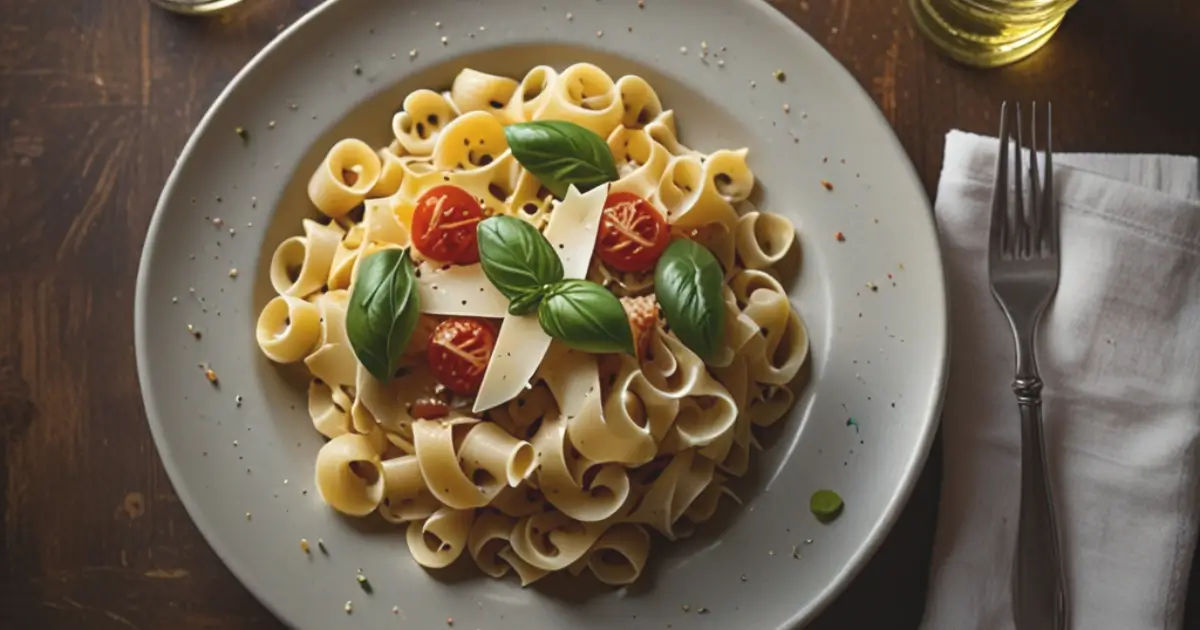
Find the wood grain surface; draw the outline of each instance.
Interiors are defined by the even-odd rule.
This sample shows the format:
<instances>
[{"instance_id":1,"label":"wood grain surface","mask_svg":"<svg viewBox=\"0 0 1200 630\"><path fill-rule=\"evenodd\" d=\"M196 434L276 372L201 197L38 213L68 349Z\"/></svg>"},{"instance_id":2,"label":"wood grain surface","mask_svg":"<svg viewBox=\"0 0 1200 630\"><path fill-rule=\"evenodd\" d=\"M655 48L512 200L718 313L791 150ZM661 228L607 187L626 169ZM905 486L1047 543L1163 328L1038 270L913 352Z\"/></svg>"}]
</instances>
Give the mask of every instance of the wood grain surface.
<instances>
[{"instance_id":1,"label":"wood grain surface","mask_svg":"<svg viewBox=\"0 0 1200 630\"><path fill-rule=\"evenodd\" d=\"M138 0L0 0L0 510L0 628L122 630L281 627L216 559L171 489L147 428L135 371L132 314L136 266L155 202L175 158L207 107L241 66L284 27L317 4L317 0L251 0L222 18L177 18ZM1056 149L1064 151L1128 151L1200 154L1197 98L1200 94L1200 4L1192 0L1082 0L1048 48L1030 60L996 71L975 71L946 62L915 34L902 0L779 0L773 3L823 43L858 79L892 123L933 197L945 133L953 127L994 134L997 104L1001 99L1054 100ZM941 467L939 445L904 516L879 553L846 593L812 627L820 630L917 628L922 612ZM1200 573L1194 571L1186 628L1200 628Z\"/></svg>"}]
</instances>

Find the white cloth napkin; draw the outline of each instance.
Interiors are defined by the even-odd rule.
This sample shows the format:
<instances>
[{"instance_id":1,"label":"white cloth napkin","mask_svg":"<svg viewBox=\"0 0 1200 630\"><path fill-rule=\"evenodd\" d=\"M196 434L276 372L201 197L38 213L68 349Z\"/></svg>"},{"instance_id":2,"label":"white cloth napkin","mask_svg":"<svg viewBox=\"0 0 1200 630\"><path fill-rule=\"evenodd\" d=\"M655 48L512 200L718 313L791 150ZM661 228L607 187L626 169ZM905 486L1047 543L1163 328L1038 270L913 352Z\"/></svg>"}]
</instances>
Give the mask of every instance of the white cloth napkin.
<instances>
[{"instance_id":1,"label":"white cloth napkin","mask_svg":"<svg viewBox=\"0 0 1200 630\"><path fill-rule=\"evenodd\" d=\"M1200 513L1200 209L1200 167L1194 157L1056 154L1056 190L1063 216L1060 289L1041 326L1038 354L1042 378L1047 447L1056 495L1074 630L1179 629ZM1020 434L1017 407L1010 384L1014 374L1014 346L1009 327L989 291L986 260L990 200L997 140L955 131L948 134L935 212L947 271L952 334L950 372L943 416L944 477L923 630L1012 630L1009 585L1019 502Z\"/></svg>"}]
</instances>

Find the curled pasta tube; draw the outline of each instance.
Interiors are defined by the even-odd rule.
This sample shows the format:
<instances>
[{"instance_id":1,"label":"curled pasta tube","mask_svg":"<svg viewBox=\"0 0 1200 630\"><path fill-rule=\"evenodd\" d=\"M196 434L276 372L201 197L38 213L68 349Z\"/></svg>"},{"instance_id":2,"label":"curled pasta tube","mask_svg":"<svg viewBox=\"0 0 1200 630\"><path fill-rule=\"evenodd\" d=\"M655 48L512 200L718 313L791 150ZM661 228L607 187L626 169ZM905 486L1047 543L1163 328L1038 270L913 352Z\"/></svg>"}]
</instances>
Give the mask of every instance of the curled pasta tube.
<instances>
[{"instance_id":1,"label":"curled pasta tube","mask_svg":"<svg viewBox=\"0 0 1200 630\"><path fill-rule=\"evenodd\" d=\"M794 401L794 393L786 386L767 385L763 387L749 404L745 412L750 422L756 426L770 426L783 417L791 407Z\"/></svg>"},{"instance_id":2,"label":"curled pasta tube","mask_svg":"<svg viewBox=\"0 0 1200 630\"><path fill-rule=\"evenodd\" d=\"M717 474L712 481L691 504L684 512L681 521L686 520L687 524L679 523L681 527L693 528L695 524L705 522L714 516L721 497L726 496L739 505L743 502L725 485L726 479L721 475Z\"/></svg>"},{"instance_id":3,"label":"curled pasta tube","mask_svg":"<svg viewBox=\"0 0 1200 630\"><path fill-rule=\"evenodd\" d=\"M346 139L335 144L309 180L308 193L313 204L324 214L333 218L340 218L363 201L370 190L376 186L381 174L380 158L365 142L355 139Z\"/></svg>"},{"instance_id":4,"label":"curled pasta tube","mask_svg":"<svg viewBox=\"0 0 1200 630\"><path fill-rule=\"evenodd\" d=\"M325 225L306 219L302 223L306 236L289 238L281 243L273 253L270 269L270 277L274 290L281 295L304 297L322 289L325 285L339 244L343 235L343 230L335 224Z\"/></svg>"},{"instance_id":5,"label":"curled pasta tube","mask_svg":"<svg viewBox=\"0 0 1200 630\"><path fill-rule=\"evenodd\" d=\"M622 523L614 526L600 537L585 556L571 566L571 572L576 575L580 574L585 567L590 569L599 581L606 584L617 586L630 584L637 580L643 570L649 553L651 542L649 534L642 526L629 523Z\"/></svg>"},{"instance_id":6,"label":"curled pasta tube","mask_svg":"<svg viewBox=\"0 0 1200 630\"><path fill-rule=\"evenodd\" d=\"M661 145L653 140L646 131L620 126L609 135L607 143L615 158L619 179L610 186L610 193L621 192L628 192L648 200L653 198L670 158L668 151ZM667 211L663 208L656 208L665 216Z\"/></svg>"},{"instance_id":7,"label":"curled pasta tube","mask_svg":"<svg viewBox=\"0 0 1200 630\"><path fill-rule=\"evenodd\" d=\"M442 128L458 115L451 102L441 94L427 89L413 91L405 100L402 110L393 117L392 127L394 135L407 152L414 156L427 156L432 154L438 136Z\"/></svg>"},{"instance_id":8,"label":"curled pasta tube","mask_svg":"<svg viewBox=\"0 0 1200 630\"><path fill-rule=\"evenodd\" d=\"M674 526L676 522L709 484L713 478L715 467L712 461L698 455L690 448L677 453L659 476L644 493L633 512L626 520L632 523L646 524L658 530L670 540L676 540L683 532L676 532Z\"/></svg>"},{"instance_id":9,"label":"curled pasta tube","mask_svg":"<svg viewBox=\"0 0 1200 630\"><path fill-rule=\"evenodd\" d=\"M487 505L503 485L493 483L480 487L464 472L455 447L454 431L456 424L448 421L421 420L413 423L414 446L422 473L432 493L443 503L455 509L468 509ZM465 424L472 419L460 418L458 424Z\"/></svg>"},{"instance_id":10,"label":"curled pasta tube","mask_svg":"<svg viewBox=\"0 0 1200 630\"><path fill-rule=\"evenodd\" d=\"M508 118L506 107L518 87L518 82L510 78L489 74L466 68L457 75L450 90L451 100L461 113L477 111L486 112L498 118L503 122L507 122Z\"/></svg>"},{"instance_id":11,"label":"curled pasta tube","mask_svg":"<svg viewBox=\"0 0 1200 630\"><path fill-rule=\"evenodd\" d=\"M511 567L498 555L509 543L509 539L517 521L516 519L505 515L487 512L479 516L473 524L468 537L467 546L471 556L481 571L494 578L500 578L507 574Z\"/></svg>"},{"instance_id":12,"label":"curled pasta tube","mask_svg":"<svg viewBox=\"0 0 1200 630\"><path fill-rule=\"evenodd\" d=\"M303 359L316 344L321 334L320 313L316 306L301 299L289 296L276 296L264 307L259 316L256 327L256 339L263 353L271 360L280 363L291 363Z\"/></svg>"},{"instance_id":13,"label":"curled pasta tube","mask_svg":"<svg viewBox=\"0 0 1200 630\"><path fill-rule=\"evenodd\" d=\"M627 75L622 77L617 81L616 86L622 100L624 112L622 123L626 128L641 129L660 117L663 112L662 104L656 92L644 78L634 75Z\"/></svg>"},{"instance_id":14,"label":"curled pasta tube","mask_svg":"<svg viewBox=\"0 0 1200 630\"><path fill-rule=\"evenodd\" d=\"M349 409L351 405L351 400L340 387L332 386L318 379L313 379L310 383L308 391L308 410L315 429L324 436L331 439L350 432L350 420Z\"/></svg>"},{"instance_id":15,"label":"curled pasta tube","mask_svg":"<svg viewBox=\"0 0 1200 630\"><path fill-rule=\"evenodd\" d=\"M596 464L579 457L568 445L564 419L547 417L531 441L537 453L539 469L537 481L547 501L570 518L582 522L600 522L616 514L624 504L630 490L628 475L623 466L614 463Z\"/></svg>"},{"instance_id":16,"label":"curled pasta tube","mask_svg":"<svg viewBox=\"0 0 1200 630\"><path fill-rule=\"evenodd\" d=\"M743 312L757 323L767 333L755 335L747 343L745 349L752 378L763 383L783 385L791 381L799 371L807 357L809 349L807 332L802 321L792 308L786 295L772 290L759 289L750 294L749 302Z\"/></svg>"},{"instance_id":17,"label":"curled pasta tube","mask_svg":"<svg viewBox=\"0 0 1200 630\"><path fill-rule=\"evenodd\" d=\"M610 525L606 522L594 523L578 523L562 512L544 512L521 519L512 532L510 544L519 557L534 567L548 571L556 571L567 567L582 557Z\"/></svg>"},{"instance_id":18,"label":"curled pasta tube","mask_svg":"<svg viewBox=\"0 0 1200 630\"><path fill-rule=\"evenodd\" d=\"M731 204L747 200L754 186L755 178L747 163L748 149L732 150L723 149L712 153L705 162L705 196L715 197L711 202L716 203L717 198Z\"/></svg>"},{"instance_id":19,"label":"curled pasta tube","mask_svg":"<svg viewBox=\"0 0 1200 630\"><path fill-rule=\"evenodd\" d=\"M662 146L673 156L685 156L700 157L699 153L683 145L677 140L675 119L673 110L667 110L645 127L645 131L651 138Z\"/></svg>"},{"instance_id":20,"label":"curled pasta tube","mask_svg":"<svg viewBox=\"0 0 1200 630\"><path fill-rule=\"evenodd\" d=\"M713 161L719 157L725 156L724 161L734 160L725 155L740 156L744 159L744 152L717 151L705 163L699 155L676 156L668 164L659 185L657 200L668 212L669 223L678 228L695 228L715 223L723 225L731 234L736 227L738 215L729 201L719 194L713 179Z\"/></svg>"},{"instance_id":21,"label":"curled pasta tube","mask_svg":"<svg viewBox=\"0 0 1200 630\"><path fill-rule=\"evenodd\" d=\"M782 260L791 247L795 239L795 229L791 221L777 214L769 213L750 212L739 218L736 230L736 246L738 255L746 267L752 269L761 269L773 266Z\"/></svg>"},{"instance_id":22,"label":"curled pasta tube","mask_svg":"<svg viewBox=\"0 0 1200 630\"><path fill-rule=\"evenodd\" d=\"M522 587L526 587L548 575L550 572L534 566L523 559L510 545L505 547L498 553L499 557L509 564L518 575Z\"/></svg>"},{"instance_id":23,"label":"curled pasta tube","mask_svg":"<svg viewBox=\"0 0 1200 630\"><path fill-rule=\"evenodd\" d=\"M442 506L429 491L420 470L418 460L413 456L396 457L382 461L384 496L378 508L380 515L386 520L393 523L400 523L426 519Z\"/></svg>"},{"instance_id":24,"label":"curled pasta tube","mask_svg":"<svg viewBox=\"0 0 1200 630\"><path fill-rule=\"evenodd\" d=\"M505 111L509 122L514 123L532 120L537 110L541 108L549 98L552 86L557 80L558 74L552 67L543 65L532 68L523 78L517 86L507 103Z\"/></svg>"},{"instance_id":25,"label":"curled pasta tube","mask_svg":"<svg viewBox=\"0 0 1200 630\"><path fill-rule=\"evenodd\" d=\"M415 561L422 566L429 568L444 568L454 562L463 552L474 518L474 510L457 510L444 506L423 522L415 521L409 524L406 534L406 542Z\"/></svg>"},{"instance_id":26,"label":"curled pasta tube","mask_svg":"<svg viewBox=\"0 0 1200 630\"><path fill-rule=\"evenodd\" d=\"M334 509L352 516L364 516L375 510L382 500L384 492L383 470L378 451L366 436L349 433L334 438L321 447L316 459L316 485L323 499Z\"/></svg>"},{"instance_id":27,"label":"curled pasta tube","mask_svg":"<svg viewBox=\"0 0 1200 630\"><path fill-rule=\"evenodd\" d=\"M474 111L459 117L447 125L440 133L433 156L433 166L440 170L471 170L488 166L497 161L507 153L508 147L503 125L497 118L485 112Z\"/></svg>"},{"instance_id":28,"label":"curled pasta tube","mask_svg":"<svg viewBox=\"0 0 1200 630\"><path fill-rule=\"evenodd\" d=\"M687 395L694 389L704 370L704 363L698 356L674 337L668 334L660 327L655 335L651 335L650 348L642 365L642 372L648 382L666 397L679 398ZM656 435L656 439L663 437Z\"/></svg>"},{"instance_id":29,"label":"curled pasta tube","mask_svg":"<svg viewBox=\"0 0 1200 630\"><path fill-rule=\"evenodd\" d=\"M624 113L620 93L610 76L597 66L586 63L577 63L567 68L550 87L548 98L534 116L534 120L566 120L580 125L605 138L619 125Z\"/></svg>"},{"instance_id":30,"label":"curled pasta tube","mask_svg":"<svg viewBox=\"0 0 1200 630\"><path fill-rule=\"evenodd\" d=\"M533 448L528 442L514 438L496 424L489 422L475 424L464 439L460 451L460 460L471 472L477 486L488 487L493 484L505 484L514 488L531 475L536 465ZM499 492L501 488L496 488L492 496Z\"/></svg>"},{"instance_id":31,"label":"curled pasta tube","mask_svg":"<svg viewBox=\"0 0 1200 630\"><path fill-rule=\"evenodd\" d=\"M405 172L399 157L392 149L385 147L378 152L381 167L380 174L375 184L368 193L371 197L386 197L395 193L401 185Z\"/></svg>"},{"instance_id":32,"label":"curled pasta tube","mask_svg":"<svg viewBox=\"0 0 1200 630\"><path fill-rule=\"evenodd\" d=\"M732 429L738 415L738 408L729 393L724 387L705 372L698 381L697 385L681 403L680 410L673 427L685 446L705 447L711 444ZM709 453L704 454L718 460L724 457L724 453Z\"/></svg>"},{"instance_id":33,"label":"curled pasta tube","mask_svg":"<svg viewBox=\"0 0 1200 630\"><path fill-rule=\"evenodd\" d=\"M348 289L350 285L351 275L364 244L365 227L363 223L358 223L351 226L344 236L336 249L327 282L327 287L331 290Z\"/></svg>"},{"instance_id":34,"label":"curled pasta tube","mask_svg":"<svg viewBox=\"0 0 1200 630\"><path fill-rule=\"evenodd\" d=\"M779 281L765 271L747 269L735 274L730 279L728 286L733 292L739 307L744 309L749 304L751 295L761 289L771 291L783 295L787 295Z\"/></svg>"}]
</instances>

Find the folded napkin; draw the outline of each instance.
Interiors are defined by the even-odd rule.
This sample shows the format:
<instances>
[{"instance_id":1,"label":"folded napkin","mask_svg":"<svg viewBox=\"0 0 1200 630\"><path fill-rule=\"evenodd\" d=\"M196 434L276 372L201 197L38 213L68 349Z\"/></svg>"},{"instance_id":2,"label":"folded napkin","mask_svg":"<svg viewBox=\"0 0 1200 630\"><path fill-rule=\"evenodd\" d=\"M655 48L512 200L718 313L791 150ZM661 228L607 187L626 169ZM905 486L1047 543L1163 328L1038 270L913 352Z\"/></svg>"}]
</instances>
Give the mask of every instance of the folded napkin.
<instances>
[{"instance_id":1,"label":"folded napkin","mask_svg":"<svg viewBox=\"0 0 1200 630\"><path fill-rule=\"evenodd\" d=\"M1200 514L1200 235L1200 169L1194 157L1055 154L1056 191L1062 213L1061 286L1042 323L1038 345L1049 467L1055 489L1074 630L1179 629ZM1016 401L1010 385L1014 375L1014 348L1010 329L989 290L986 260L990 197L998 141L956 131L948 134L935 211L946 267L952 330L950 373L943 415L944 478L923 630L1012 630L1010 579L1019 505L1020 431Z\"/></svg>"}]
</instances>

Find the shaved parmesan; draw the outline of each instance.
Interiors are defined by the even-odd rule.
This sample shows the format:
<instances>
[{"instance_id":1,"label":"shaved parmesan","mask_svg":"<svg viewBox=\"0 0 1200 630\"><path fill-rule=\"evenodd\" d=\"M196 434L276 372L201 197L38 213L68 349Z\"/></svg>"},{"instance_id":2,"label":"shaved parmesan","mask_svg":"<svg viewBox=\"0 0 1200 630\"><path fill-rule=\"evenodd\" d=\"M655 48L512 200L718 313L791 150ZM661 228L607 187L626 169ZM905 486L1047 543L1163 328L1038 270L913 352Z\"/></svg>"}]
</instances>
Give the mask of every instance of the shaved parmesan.
<instances>
[{"instance_id":1,"label":"shaved parmesan","mask_svg":"<svg viewBox=\"0 0 1200 630\"><path fill-rule=\"evenodd\" d=\"M541 328L537 312L520 316L506 315L497 337L496 345L474 404L475 413L500 405L517 396L528 383L550 345L551 339Z\"/></svg>"},{"instance_id":2,"label":"shaved parmesan","mask_svg":"<svg viewBox=\"0 0 1200 630\"><path fill-rule=\"evenodd\" d=\"M535 313L521 316L505 315L490 362L474 405L476 413L496 406L514 398L529 384L550 345L551 339L542 329ZM582 195L572 186L565 199L552 212L544 234L562 260L565 279L583 278L589 266L607 194L607 186L600 186Z\"/></svg>"},{"instance_id":3,"label":"shaved parmesan","mask_svg":"<svg viewBox=\"0 0 1200 630\"><path fill-rule=\"evenodd\" d=\"M593 253L605 201L607 197L607 186L601 186L581 195L572 187L573 196L569 193L566 199L552 213L544 235L554 248L562 261L565 279L583 278L586 274Z\"/></svg>"},{"instance_id":4,"label":"shaved parmesan","mask_svg":"<svg viewBox=\"0 0 1200 630\"><path fill-rule=\"evenodd\" d=\"M454 316L469 316L491 318L505 318L509 301L487 278L479 264L438 267L425 262L417 268L421 312L428 314Z\"/></svg>"}]
</instances>

